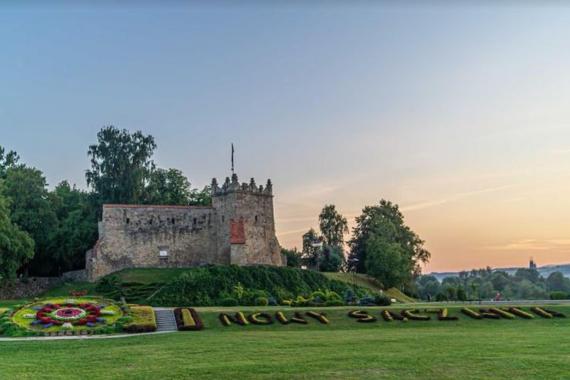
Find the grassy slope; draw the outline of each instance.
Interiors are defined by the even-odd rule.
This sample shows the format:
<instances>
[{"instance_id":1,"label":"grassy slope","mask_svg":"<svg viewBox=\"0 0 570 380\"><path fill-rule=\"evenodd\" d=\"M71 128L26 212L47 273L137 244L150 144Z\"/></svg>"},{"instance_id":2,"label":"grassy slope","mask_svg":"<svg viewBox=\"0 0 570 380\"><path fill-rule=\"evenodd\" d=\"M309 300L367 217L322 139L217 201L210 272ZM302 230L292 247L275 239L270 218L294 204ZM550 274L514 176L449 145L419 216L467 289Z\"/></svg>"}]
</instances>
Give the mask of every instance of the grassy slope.
<instances>
[{"instance_id":1,"label":"grassy slope","mask_svg":"<svg viewBox=\"0 0 570 380\"><path fill-rule=\"evenodd\" d=\"M101 379L210 378L329 378L350 379L371 378L406 379L413 378L470 379L493 378L564 378L570 371L570 319L498 321L489 320L477 321L464 318L457 322L379 322L372 324L360 324L346 317L346 309L328 310L332 325L319 325L312 321L310 325L221 327L216 318L217 314L207 309L200 311L207 328L203 331L108 340L21 342L0 343L0 377L27 379L61 379L83 377L88 373L90 379ZM570 307L558 309L570 313Z\"/></svg>"},{"instance_id":2,"label":"grassy slope","mask_svg":"<svg viewBox=\"0 0 570 380\"><path fill-rule=\"evenodd\" d=\"M386 290L382 290L377 281L374 279L364 274L344 273L336 273L328 272L323 274L329 278L345 282L351 284L355 284L364 288L368 289L374 293L382 291L388 296L395 299L399 302L406 303L411 303L416 301L413 298L409 297L397 289L393 288Z\"/></svg>"}]
</instances>

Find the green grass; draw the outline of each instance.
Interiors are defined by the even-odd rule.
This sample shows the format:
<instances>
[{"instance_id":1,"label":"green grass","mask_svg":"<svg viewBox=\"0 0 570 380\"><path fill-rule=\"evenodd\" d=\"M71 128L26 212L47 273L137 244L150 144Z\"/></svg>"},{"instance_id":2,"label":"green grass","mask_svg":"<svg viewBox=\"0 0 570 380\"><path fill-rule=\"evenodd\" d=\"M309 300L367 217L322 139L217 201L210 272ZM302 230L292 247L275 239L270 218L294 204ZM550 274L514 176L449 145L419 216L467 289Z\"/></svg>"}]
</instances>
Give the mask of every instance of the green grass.
<instances>
[{"instance_id":1,"label":"green grass","mask_svg":"<svg viewBox=\"0 0 570 380\"><path fill-rule=\"evenodd\" d=\"M0 342L0 378L37 379L63 379L83 377L94 379L151 379L162 378L177 379L196 378L299 379L303 378L342 379L384 378L389 379L471 379L494 378L530 379L542 378L565 379L570 371L570 319L497 320L472 320L462 316L458 322L379 322L371 324L360 324L345 316L348 308L327 310L331 325L320 325L315 321L306 326L297 325L245 326L221 327L213 308L198 308L206 326L204 331L145 336L120 339L79 341ZM555 307L559 311L570 312L570 307ZM379 308L368 308L375 314Z\"/></svg>"},{"instance_id":2,"label":"green grass","mask_svg":"<svg viewBox=\"0 0 570 380\"><path fill-rule=\"evenodd\" d=\"M387 290L383 290L377 280L365 274L326 272L324 275L331 279L342 281L349 284L356 284L356 285L369 290L373 293L382 292L391 298L393 298L402 303L412 303L417 301L406 295L396 288L391 288Z\"/></svg>"}]
</instances>

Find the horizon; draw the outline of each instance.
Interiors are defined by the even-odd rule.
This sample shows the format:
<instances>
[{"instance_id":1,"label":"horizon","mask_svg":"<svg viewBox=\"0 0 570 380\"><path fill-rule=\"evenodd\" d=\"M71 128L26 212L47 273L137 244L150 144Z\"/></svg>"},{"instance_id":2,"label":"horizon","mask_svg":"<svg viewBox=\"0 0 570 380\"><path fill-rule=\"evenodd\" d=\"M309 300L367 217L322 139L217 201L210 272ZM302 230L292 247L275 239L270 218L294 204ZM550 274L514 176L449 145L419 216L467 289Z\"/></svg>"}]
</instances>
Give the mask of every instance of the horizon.
<instances>
[{"instance_id":1,"label":"horizon","mask_svg":"<svg viewBox=\"0 0 570 380\"><path fill-rule=\"evenodd\" d=\"M570 28L561 7L461 6L446 8L435 5L399 7L362 2L356 6L284 5L274 8L239 6L225 8L198 4L131 8L128 12L110 6L46 9L36 4L22 12L15 6L0 6L0 44L4 47L0 80L0 146L19 152L22 162L42 170L51 188L64 179L86 190L84 174L89 165L87 150L101 127L108 125L153 135L158 145L154 159L158 167L181 169L195 188L210 184L211 177L224 178L230 174L230 142L236 148L236 172L242 181L254 177L260 184L270 177L274 184L277 237L284 248L301 247L301 234L318 226L318 215L324 204L335 204L352 226L364 206L375 205L382 197L399 205L407 224L423 239L432 257L424 272L452 272L484 267L526 267L531 256L540 266L570 263L570 198L566 195L570 189L569 67L570 53L565 47Z\"/></svg>"}]
</instances>

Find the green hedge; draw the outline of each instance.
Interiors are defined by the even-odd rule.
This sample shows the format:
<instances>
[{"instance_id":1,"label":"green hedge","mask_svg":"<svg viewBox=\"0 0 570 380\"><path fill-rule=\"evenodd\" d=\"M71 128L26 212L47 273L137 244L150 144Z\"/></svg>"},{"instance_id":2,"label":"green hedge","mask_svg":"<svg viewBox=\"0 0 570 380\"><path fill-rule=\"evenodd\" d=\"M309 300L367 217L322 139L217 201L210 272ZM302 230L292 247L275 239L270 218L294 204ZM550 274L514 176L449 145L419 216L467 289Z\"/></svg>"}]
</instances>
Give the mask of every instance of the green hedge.
<instances>
[{"instance_id":1,"label":"green hedge","mask_svg":"<svg viewBox=\"0 0 570 380\"><path fill-rule=\"evenodd\" d=\"M255 305L272 297L278 300L297 300L300 295L308 297L315 291L332 292L343 294L351 288L349 284L339 281L330 279L318 272L285 267L255 266L242 267L241 266L211 266L191 268L161 288L148 302L156 306L215 306L230 303L229 299L235 299L240 305ZM324 299L321 301L341 301L339 296L337 300L331 299ZM364 295L364 290L357 287L357 291Z\"/></svg>"}]
</instances>

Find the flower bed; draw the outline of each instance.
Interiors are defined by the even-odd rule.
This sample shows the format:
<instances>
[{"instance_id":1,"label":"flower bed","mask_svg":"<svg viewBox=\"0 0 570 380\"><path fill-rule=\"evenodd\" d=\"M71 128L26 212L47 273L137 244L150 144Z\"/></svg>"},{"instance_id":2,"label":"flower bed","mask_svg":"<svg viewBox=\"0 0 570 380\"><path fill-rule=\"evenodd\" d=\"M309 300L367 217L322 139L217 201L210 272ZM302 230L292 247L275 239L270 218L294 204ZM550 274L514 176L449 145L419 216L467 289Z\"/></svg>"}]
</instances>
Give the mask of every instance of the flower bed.
<instances>
[{"instance_id":1,"label":"flower bed","mask_svg":"<svg viewBox=\"0 0 570 380\"><path fill-rule=\"evenodd\" d=\"M35 302L24 306L15 311L10 318L10 322L13 326L9 329L15 335L30 335L23 332L45 335L66 335L92 333L107 333L115 331L115 324L119 318L123 317L123 310L117 305L111 301L98 298L83 297L74 299L53 298ZM22 334L18 334L17 329L21 329Z\"/></svg>"},{"instance_id":2,"label":"flower bed","mask_svg":"<svg viewBox=\"0 0 570 380\"><path fill-rule=\"evenodd\" d=\"M203 329L203 323L197 312L192 308L176 308L174 312L178 330L183 331L195 331Z\"/></svg>"},{"instance_id":3,"label":"flower bed","mask_svg":"<svg viewBox=\"0 0 570 380\"><path fill-rule=\"evenodd\" d=\"M153 308L149 306L131 306L129 312L129 316L131 321L122 328L127 332L134 333L152 332L157 329L157 325L155 313Z\"/></svg>"}]
</instances>

